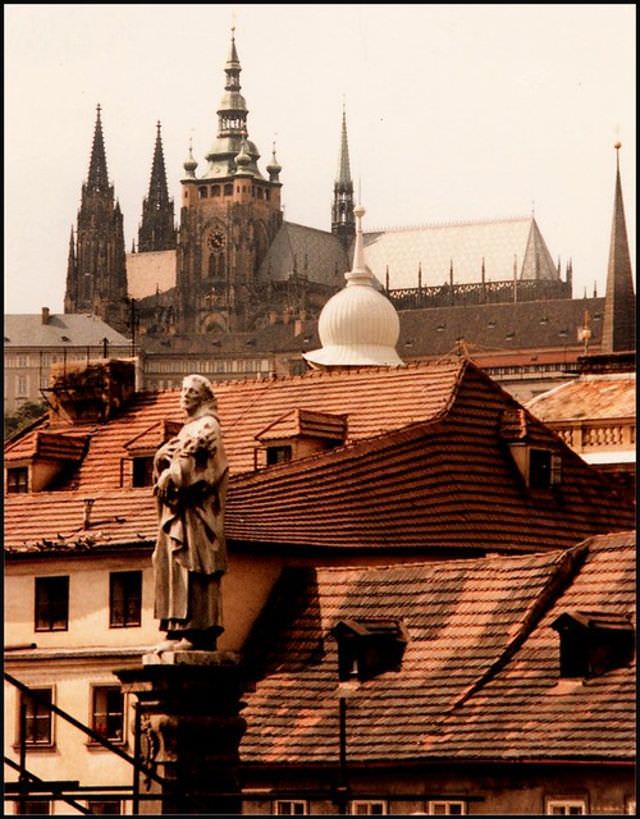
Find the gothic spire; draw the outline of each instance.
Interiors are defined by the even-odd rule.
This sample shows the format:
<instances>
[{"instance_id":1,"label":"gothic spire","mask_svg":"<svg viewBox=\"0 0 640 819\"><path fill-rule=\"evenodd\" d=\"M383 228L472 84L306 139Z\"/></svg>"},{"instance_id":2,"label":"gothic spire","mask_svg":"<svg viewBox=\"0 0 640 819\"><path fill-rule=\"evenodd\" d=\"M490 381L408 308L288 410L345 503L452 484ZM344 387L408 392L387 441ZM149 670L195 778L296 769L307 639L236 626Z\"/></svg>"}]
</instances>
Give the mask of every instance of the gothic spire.
<instances>
[{"instance_id":1,"label":"gothic spire","mask_svg":"<svg viewBox=\"0 0 640 819\"><path fill-rule=\"evenodd\" d=\"M338 185L345 186L352 185L349 157L348 140L346 118L346 110L343 104L341 136L341 144L338 169L336 181Z\"/></svg>"},{"instance_id":2,"label":"gothic spire","mask_svg":"<svg viewBox=\"0 0 640 819\"><path fill-rule=\"evenodd\" d=\"M138 235L138 252L175 249L176 245L176 232L174 226L174 202L169 198L161 135L161 124L158 120L156 127L156 137L148 195L143 202L143 208L142 219Z\"/></svg>"},{"instance_id":3,"label":"gothic spire","mask_svg":"<svg viewBox=\"0 0 640 819\"><path fill-rule=\"evenodd\" d=\"M346 118L346 111L343 104L340 150L337 175L334 187L334 200L332 208L332 231L341 241L345 247L349 245L355 235L353 184L351 177L349 157Z\"/></svg>"},{"instance_id":4,"label":"gothic spire","mask_svg":"<svg viewBox=\"0 0 640 819\"><path fill-rule=\"evenodd\" d=\"M618 142L614 146L616 150L616 175L613 217L610 244L602 337L602 352L612 352L635 349L635 301L631 265L624 210L619 163L619 150L622 144Z\"/></svg>"},{"instance_id":5,"label":"gothic spire","mask_svg":"<svg viewBox=\"0 0 640 819\"><path fill-rule=\"evenodd\" d=\"M75 248L74 229L71 225L68 255L65 302L65 312L72 312L74 303L77 297L76 289L77 285L77 272Z\"/></svg>"},{"instance_id":6,"label":"gothic spire","mask_svg":"<svg viewBox=\"0 0 640 819\"><path fill-rule=\"evenodd\" d=\"M105 190L108 186L108 176L105 150L101 119L101 107L98 103L96 120L90 162L87 186L91 189L98 191Z\"/></svg>"}]
</instances>

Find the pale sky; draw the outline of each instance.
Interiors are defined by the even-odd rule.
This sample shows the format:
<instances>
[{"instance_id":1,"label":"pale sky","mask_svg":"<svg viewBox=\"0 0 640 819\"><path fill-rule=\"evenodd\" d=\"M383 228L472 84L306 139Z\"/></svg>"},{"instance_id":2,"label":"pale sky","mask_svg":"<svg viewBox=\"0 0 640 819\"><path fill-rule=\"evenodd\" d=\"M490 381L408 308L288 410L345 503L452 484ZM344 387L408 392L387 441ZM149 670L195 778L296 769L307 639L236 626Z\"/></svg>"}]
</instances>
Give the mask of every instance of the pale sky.
<instances>
[{"instance_id":1,"label":"pale sky","mask_svg":"<svg viewBox=\"0 0 640 819\"><path fill-rule=\"evenodd\" d=\"M137 230L150 173L156 121L161 120L170 193L179 204L179 182L190 136L200 172L215 135L233 14L243 90L249 110L249 137L259 146L263 174L275 136L287 220L330 230L330 207L338 157L342 100L346 100L352 175L361 185L365 229L527 215L532 209L554 259L573 257L575 297L597 282L599 296L604 293L615 181L615 141L621 140L620 162L631 251L635 259L635 192L636 116L634 4L520 5L356 4L302 5L7 4L5 14L5 312L62 311L70 227L76 223L82 182L86 179L97 103L101 103L109 175L124 214L127 251Z\"/></svg>"}]
</instances>

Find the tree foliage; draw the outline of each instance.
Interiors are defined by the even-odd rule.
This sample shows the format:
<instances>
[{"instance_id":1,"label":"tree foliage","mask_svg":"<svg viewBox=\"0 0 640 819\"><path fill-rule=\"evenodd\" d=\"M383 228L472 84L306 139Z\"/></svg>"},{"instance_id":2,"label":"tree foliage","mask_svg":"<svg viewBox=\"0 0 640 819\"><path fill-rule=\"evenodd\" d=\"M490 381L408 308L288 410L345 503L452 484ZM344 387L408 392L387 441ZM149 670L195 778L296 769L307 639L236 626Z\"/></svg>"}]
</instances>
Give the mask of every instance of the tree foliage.
<instances>
[{"instance_id":1,"label":"tree foliage","mask_svg":"<svg viewBox=\"0 0 640 819\"><path fill-rule=\"evenodd\" d=\"M27 401L20 406L13 414L4 414L4 440L6 441L11 436L45 413L47 409L47 403Z\"/></svg>"}]
</instances>

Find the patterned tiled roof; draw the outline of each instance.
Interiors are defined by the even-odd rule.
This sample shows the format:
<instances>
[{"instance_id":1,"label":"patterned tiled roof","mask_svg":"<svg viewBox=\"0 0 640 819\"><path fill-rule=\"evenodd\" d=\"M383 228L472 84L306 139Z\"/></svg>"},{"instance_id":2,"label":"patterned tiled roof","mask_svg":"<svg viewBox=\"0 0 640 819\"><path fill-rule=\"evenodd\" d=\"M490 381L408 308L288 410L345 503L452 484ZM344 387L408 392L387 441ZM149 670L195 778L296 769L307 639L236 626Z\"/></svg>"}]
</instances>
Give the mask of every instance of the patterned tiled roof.
<instances>
[{"instance_id":1,"label":"patterned tiled roof","mask_svg":"<svg viewBox=\"0 0 640 819\"><path fill-rule=\"evenodd\" d=\"M253 450L256 435L289 410L306 409L333 414L348 414L348 440L353 441L403 426L414 421L432 418L447 407L464 368L458 359L437 365L409 367L402 370L364 370L348 373L310 373L295 377L217 383L215 387L225 444L232 474L254 469ZM123 444L150 427L153 423L165 420L182 421L182 413L179 407L179 389L137 394L124 412L108 424L80 426L54 426L57 433L66 430L70 434L91 434L91 446L79 471L72 479L77 488L118 488L120 484L120 461ZM15 458L31 452L37 427L11 442L5 449L5 458ZM47 428L46 422L39 428Z\"/></svg>"},{"instance_id":2,"label":"patterned tiled roof","mask_svg":"<svg viewBox=\"0 0 640 819\"><path fill-rule=\"evenodd\" d=\"M549 422L584 419L635 418L636 410L636 382L635 373L621 373L619 374L587 375L557 387L532 399L527 406L532 413L542 420Z\"/></svg>"},{"instance_id":3,"label":"patterned tiled roof","mask_svg":"<svg viewBox=\"0 0 640 819\"><path fill-rule=\"evenodd\" d=\"M450 352L459 338L488 349L504 351L538 348L574 348L578 346L577 331L582 325L586 307L592 316L592 345L600 343L604 298L591 298L586 300L566 299L477 305L473 307L457 306L400 311L401 331L397 349L400 356L441 355Z\"/></svg>"},{"instance_id":4,"label":"patterned tiled roof","mask_svg":"<svg viewBox=\"0 0 640 819\"><path fill-rule=\"evenodd\" d=\"M480 282L482 263L484 259L486 281L512 280L515 257L518 279L558 279L558 273L534 218L530 216L522 218L393 229L376 232L365 233L365 249L367 264L380 282L384 283L388 265L390 289L418 287L418 265L422 266L422 286L439 286L449 282L449 271L452 262L454 284Z\"/></svg>"},{"instance_id":5,"label":"patterned tiled roof","mask_svg":"<svg viewBox=\"0 0 640 819\"><path fill-rule=\"evenodd\" d=\"M410 635L399 670L390 670L357 685L347 700L347 758L353 763L430 759L478 760L633 759L635 748L635 667L617 669L589 681L559 679L559 637L550 624L565 611L577 608L627 614L634 610L635 533L600 536L562 553L369 568L286 570L247 647L258 684L244 695L248 728L241 742L241 760L251 765L294 765L334 763L338 755L338 668L336 643L329 632L341 620L383 616L401 620Z\"/></svg>"},{"instance_id":6,"label":"patterned tiled roof","mask_svg":"<svg viewBox=\"0 0 640 819\"><path fill-rule=\"evenodd\" d=\"M430 552L564 548L591 534L633 526L634 513L626 501L540 422L528 417L527 440L562 452L563 484L560 492L526 491L498 433L503 409L518 406L472 364L459 362L370 373L320 374L280 380L219 385L218 396L221 422L232 473L225 524L228 537L235 541L304 547L426 550ZM5 509L5 545L20 549L74 530L86 496L96 499L91 516L104 522L74 537L91 537L99 545L155 539L155 505L149 489L120 489L121 462L133 440L156 441L164 417L180 420L177 390L139 396L127 412L103 425L70 427L74 435L91 434L89 451L71 482L56 492L8 496ZM347 445L279 466L252 472L254 439L273 421L302 405L323 412L348 414ZM7 446L6 459L15 460L31 451L35 429ZM49 520L48 504L58 505L54 523Z\"/></svg>"},{"instance_id":7,"label":"patterned tiled roof","mask_svg":"<svg viewBox=\"0 0 640 819\"><path fill-rule=\"evenodd\" d=\"M344 285L344 274L349 268L348 256L338 238L329 232L289 222L284 222L275 237L260 267L259 277L262 281L275 280L286 280L294 271L310 280L340 288Z\"/></svg>"},{"instance_id":8,"label":"patterned tiled roof","mask_svg":"<svg viewBox=\"0 0 640 819\"><path fill-rule=\"evenodd\" d=\"M50 314L47 323L43 323L41 314L9 314L4 317L5 348L19 347L74 346L101 345L105 337L110 345L125 346L131 344L126 338L96 316L92 315L67 313L68 314Z\"/></svg>"}]
</instances>

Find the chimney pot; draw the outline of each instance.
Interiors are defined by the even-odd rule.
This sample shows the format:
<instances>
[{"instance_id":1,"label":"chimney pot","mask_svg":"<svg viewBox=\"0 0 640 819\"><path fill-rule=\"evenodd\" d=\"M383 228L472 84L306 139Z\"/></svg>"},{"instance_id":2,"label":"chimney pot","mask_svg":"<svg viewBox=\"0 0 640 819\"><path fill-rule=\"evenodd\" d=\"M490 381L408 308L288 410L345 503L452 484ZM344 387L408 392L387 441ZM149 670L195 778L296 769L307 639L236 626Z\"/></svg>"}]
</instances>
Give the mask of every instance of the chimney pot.
<instances>
[{"instance_id":1,"label":"chimney pot","mask_svg":"<svg viewBox=\"0 0 640 819\"><path fill-rule=\"evenodd\" d=\"M50 311L48 307L42 307L42 323L43 325L47 325L49 323Z\"/></svg>"}]
</instances>

